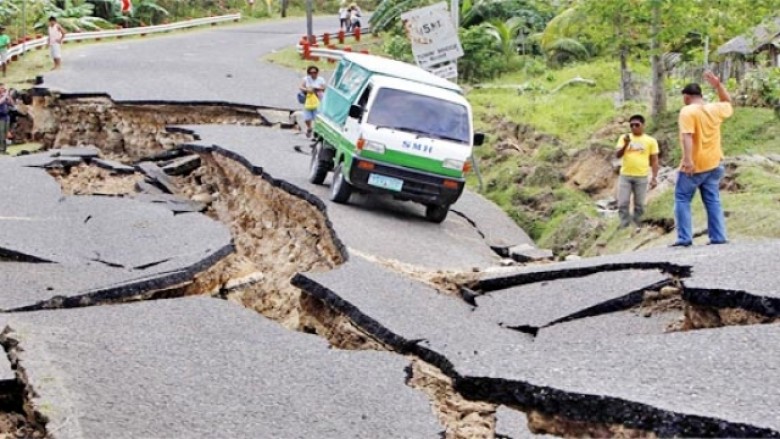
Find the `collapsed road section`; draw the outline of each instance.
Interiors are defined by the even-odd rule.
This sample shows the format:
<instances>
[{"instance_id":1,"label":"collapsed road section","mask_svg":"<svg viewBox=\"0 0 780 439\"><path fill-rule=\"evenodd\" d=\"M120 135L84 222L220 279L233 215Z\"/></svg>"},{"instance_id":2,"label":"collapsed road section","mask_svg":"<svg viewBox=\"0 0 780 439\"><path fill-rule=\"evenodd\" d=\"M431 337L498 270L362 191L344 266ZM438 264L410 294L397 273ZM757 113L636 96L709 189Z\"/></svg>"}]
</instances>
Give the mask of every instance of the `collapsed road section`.
<instances>
[{"instance_id":1,"label":"collapsed road section","mask_svg":"<svg viewBox=\"0 0 780 439\"><path fill-rule=\"evenodd\" d=\"M43 153L3 161L9 198L22 208L2 212L10 231L44 237L39 241L3 236L0 269L13 291L3 297L3 309L30 312L9 314L10 339L25 349L18 358L39 398L32 400L53 431L87 431L89 436L107 435L116 410L85 419L96 397L112 408L113 397L146 385L164 389L161 397L138 394L133 402L159 418L147 425L124 417L129 437L162 433L206 435L233 415L248 420L226 435L341 437L373 431L375 437L436 437L443 428L446 438L521 437L535 433L573 435L777 437L780 430L773 412L772 375L758 366L776 363L774 351L765 345L778 336L776 325L753 325L776 320L777 285L760 270L769 250L744 246L640 254L523 268L516 273L483 275L479 267L498 261L485 241L488 233L472 220L440 229L414 222L403 210L367 204L333 210L305 185L308 158L294 150L295 141L278 129L226 126L170 130L165 113L176 123L210 122L268 126L269 118L230 119L173 117L170 109L124 113L122 109L101 110L100 123L132 114L138 124L103 152L106 126L71 128L95 102L71 99L66 110L50 97L43 98L63 128L43 135L52 148ZM298 331L317 334L341 351L303 346L316 337L284 330L217 298L230 299ZM309 403L282 404L285 410L262 415L276 426L250 421L261 409L312 391ZM430 239L459 229L476 238L463 242ZM206 377L226 363L231 372L221 387ZM307 412L328 421L293 432ZM289 374L258 374L257 363L290 368ZM217 144L196 140L207 130L217 130L227 139ZM421 268L436 260L465 270L432 271ZM718 313L718 322L696 323L701 308ZM125 355L120 361L89 348L89 343ZM114 360L130 365L116 384ZM87 308L82 307L164 298L172 300ZM733 277L725 276L717 261L726 256ZM81 365L72 358L97 358L95 365ZM205 408L206 401L220 401L223 411ZM380 411L372 395L386 396ZM73 334L86 345L65 343ZM254 397L258 388L269 389L264 398ZM359 248L347 262L347 246ZM402 406L395 417L384 408ZM351 402L328 399L335 392ZM185 353L194 348L203 354L195 358ZM689 331L738 324L744 326ZM739 343L756 337L761 343ZM188 295L214 296L187 300Z\"/></svg>"}]
</instances>

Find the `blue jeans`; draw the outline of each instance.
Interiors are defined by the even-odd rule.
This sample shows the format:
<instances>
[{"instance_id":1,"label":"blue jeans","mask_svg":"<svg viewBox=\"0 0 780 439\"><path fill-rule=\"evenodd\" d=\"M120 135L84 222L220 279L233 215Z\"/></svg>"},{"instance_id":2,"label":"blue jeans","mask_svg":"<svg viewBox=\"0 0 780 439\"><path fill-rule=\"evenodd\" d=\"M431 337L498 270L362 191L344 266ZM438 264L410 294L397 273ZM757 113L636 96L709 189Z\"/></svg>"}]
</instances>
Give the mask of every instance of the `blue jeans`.
<instances>
[{"instance_id":1,"label":"blue jeans","mask_svg":"<svg viewBox=\"0 0 780 439\"><path fill-rule=\"evenodd\" d=\"M675 189L675 207L674 211L678 243L692 243L692 225L691 202L698 188L700 192L702 201L706 209L709 239L711 243L723 243L727 241L725 219L719 196L719 184L725 172L722 165L714 169L689 176L679 171Z\"/></svg>"}]
</instances>

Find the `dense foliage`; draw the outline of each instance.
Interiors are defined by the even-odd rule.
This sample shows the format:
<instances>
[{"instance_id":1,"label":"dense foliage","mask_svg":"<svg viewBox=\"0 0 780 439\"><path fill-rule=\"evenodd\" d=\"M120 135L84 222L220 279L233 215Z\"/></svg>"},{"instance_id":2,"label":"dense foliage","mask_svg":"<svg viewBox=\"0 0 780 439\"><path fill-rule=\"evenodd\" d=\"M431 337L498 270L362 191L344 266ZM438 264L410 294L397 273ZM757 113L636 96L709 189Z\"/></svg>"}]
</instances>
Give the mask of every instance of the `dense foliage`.
<instances>
[{"instance_id":1,"label":"dense foliage","mask_svg":"<svg viewBox=\"0 0 780 439\"><path fill-rule=\"evenodd\" d=\"M250 7L246 0L133 0L133 11L122 13L120 0L1 0L0 5L0 21L6 25L8 33L14 38L44 30L48 17L53 16L69 31L95 30L109 28L148 25L199 17L229 13L238 11L247 16L259 17L268 15L274 4L267 4L264 0L257 1L254 7Z\"/></svg>"}]
</instances>

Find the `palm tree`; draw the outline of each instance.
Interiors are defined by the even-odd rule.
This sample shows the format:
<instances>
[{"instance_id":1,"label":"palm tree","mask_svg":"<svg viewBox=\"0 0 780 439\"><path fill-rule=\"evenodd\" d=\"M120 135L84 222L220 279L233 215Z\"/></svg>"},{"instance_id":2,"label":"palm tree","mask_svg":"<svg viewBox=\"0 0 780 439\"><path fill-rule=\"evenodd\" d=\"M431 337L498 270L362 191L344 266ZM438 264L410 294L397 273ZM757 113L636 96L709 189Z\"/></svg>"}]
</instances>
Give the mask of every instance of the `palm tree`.
<instances>
[{"instance_id":1,"label":"palm tree","mask_svg":"<svg viewBox=\"0 0 780 439\"><path fill-rule=\"evenodd\" d=\"M494 21L485 25L486 32L496 39L497 44L506 58L508 59L517 53L517 49L518 43L517 38L520 31L525 25L525 20L520 17L513 17L506 21Z\"/></svg>"}]
</instances>

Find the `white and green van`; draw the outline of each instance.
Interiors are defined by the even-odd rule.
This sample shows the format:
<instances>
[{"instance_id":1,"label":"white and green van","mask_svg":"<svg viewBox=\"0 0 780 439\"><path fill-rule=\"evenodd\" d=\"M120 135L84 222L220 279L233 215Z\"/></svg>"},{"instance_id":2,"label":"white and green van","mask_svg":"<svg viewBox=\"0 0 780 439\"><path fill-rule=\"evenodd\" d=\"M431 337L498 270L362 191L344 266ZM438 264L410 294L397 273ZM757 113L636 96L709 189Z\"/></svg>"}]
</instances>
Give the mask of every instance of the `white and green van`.
<instances>
[{"instance_id":1,"label":"white and green van","mask_svg":"<svg viewBox=\"0 0 780 439\"><path fill-rule=\"evenodd\" d=\"M469 169L473 146L481 144L484 136L473 132L471 107L457 85L412 65L371 55L347 53L343 56L328 84L314 128L316 144L313 149L309 180L313 183L322 185L329 171L334 170L331 198L334 202L347 203L353 190L370 193L388 193L399 199L423 203L426 207L426 217L432 222L441 222L464 189L465 174Z\"/></svg>"}]
</instances>

